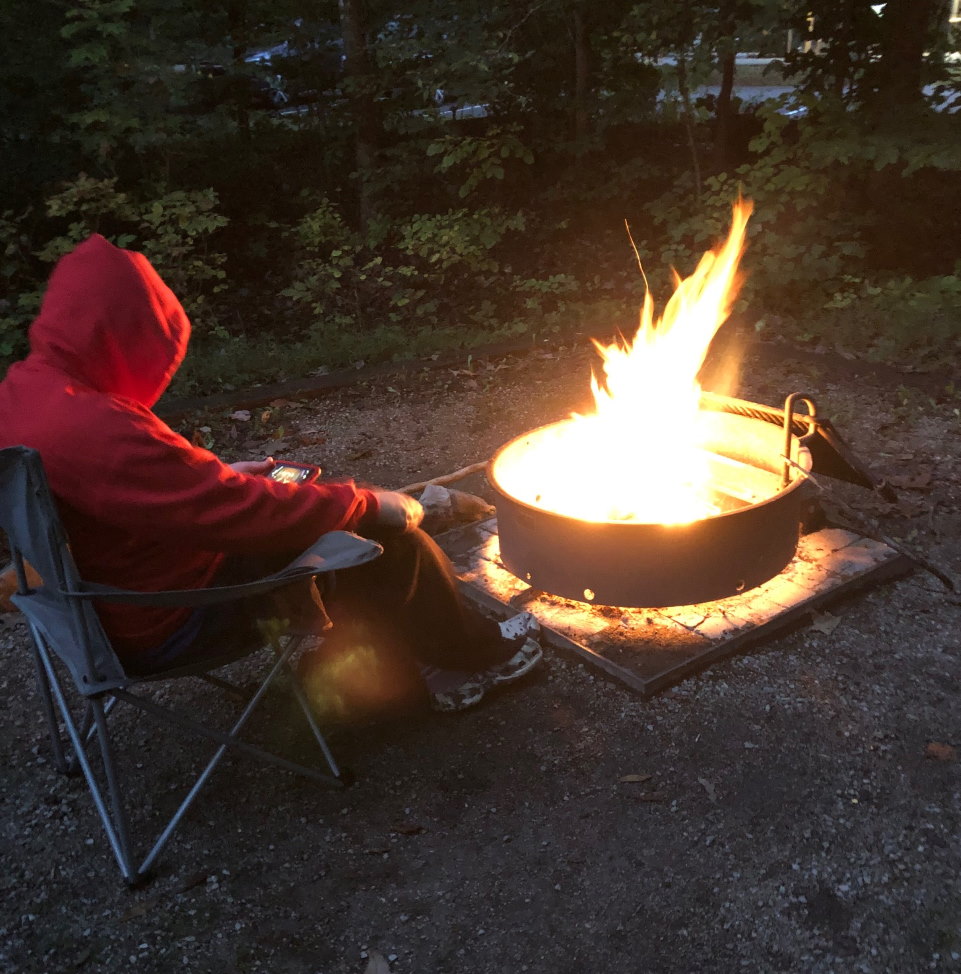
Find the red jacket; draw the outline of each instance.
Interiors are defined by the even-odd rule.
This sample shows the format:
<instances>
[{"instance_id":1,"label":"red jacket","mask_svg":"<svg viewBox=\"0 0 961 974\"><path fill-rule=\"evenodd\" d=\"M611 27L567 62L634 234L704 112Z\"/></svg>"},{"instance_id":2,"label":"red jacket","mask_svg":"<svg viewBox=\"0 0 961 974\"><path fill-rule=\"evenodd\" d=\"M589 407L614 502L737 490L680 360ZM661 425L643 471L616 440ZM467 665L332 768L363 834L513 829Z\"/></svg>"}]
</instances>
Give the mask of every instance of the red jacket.
<instances>
[{"instance_id":1,"label":"red jacket","mask_svg":"<svg viewBox=\"0 0 961 974\"><path fill-rule=\"evenodd\" d=\"M59 261L53 273L38 316L29 329L29 357L11 366L0 388L0 447L23 444L39 450L81 574L85 579L145 591L205 586L212 579L226 553L298 553L325 531L353 528L378 503L373 493L350 484L294 485L237 473L208 451L196 447L168 427L151 410L185 356L191 326L179 302L143 255L117 248L96 234ZM183 623L189 610L100 604L97 610L118 651L127 656L158 645Z\"/></svg>"}]
</instances>

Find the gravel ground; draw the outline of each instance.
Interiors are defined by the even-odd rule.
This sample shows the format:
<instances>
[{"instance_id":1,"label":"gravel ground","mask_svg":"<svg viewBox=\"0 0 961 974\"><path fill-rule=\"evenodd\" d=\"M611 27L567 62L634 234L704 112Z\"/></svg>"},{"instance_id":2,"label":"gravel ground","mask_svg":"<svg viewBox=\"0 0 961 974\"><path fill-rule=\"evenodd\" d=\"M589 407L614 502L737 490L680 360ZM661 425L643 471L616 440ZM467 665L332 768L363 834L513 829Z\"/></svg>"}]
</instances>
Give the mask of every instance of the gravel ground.
<instances>
[{"instance_id":1,"label":"gravel ground","mask_svg":"<svg viewBox=\"0 0 961 974\"><path fill-rule=\"evenodd\" d=\"M961 745L959 602L930 576L920 572L830 607L838 622L830 632L804 626L646 701L575 662L552 654L537 676L459 716L419 715L334 731L331 744L359 781L341 794L237 758L227 760L161 860L158 877L145 888L129 892L119 879L81 781L54 773L36 705L26 634L15 616L0 617L0 646L4 651L0 807L0 969L11 972L169 970L314 974L493 974L497 972L904 972L961 970L961 785L955 747ZM484 459L507 438L585 404L591 354L577 346L360 382L313 401L277 403L250 416L197 415L182 427L230 459L270 452L324 463L327 472L396 487ZM961 568L958 415L950 393L852 379L836 360L801 363L783 355L746 369L740 395L775 404L795 388L811 391L857 451L904 486L900 508L883 511L869 494L854 495L890 532L923 548L954 573ZM193 759L205 751L118 711L118 729L132 744L131 785L153 777L158 796L135 804L137 823L150 826L184 788ZM296 756L308 754L307 739L279 694L269 699L255 734ZM222 711L202 686L185 685L166 691L181 707Z\"/></svg>"}]
</instances>

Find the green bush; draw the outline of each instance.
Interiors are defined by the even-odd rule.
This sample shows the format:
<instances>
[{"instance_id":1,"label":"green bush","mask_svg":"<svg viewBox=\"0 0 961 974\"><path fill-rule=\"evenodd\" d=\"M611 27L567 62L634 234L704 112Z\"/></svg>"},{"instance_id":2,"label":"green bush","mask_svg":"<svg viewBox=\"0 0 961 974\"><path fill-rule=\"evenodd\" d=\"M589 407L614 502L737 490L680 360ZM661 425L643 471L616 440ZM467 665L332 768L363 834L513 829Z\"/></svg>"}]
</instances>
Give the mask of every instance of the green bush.
<instances>
[{"instance_id":1,"label":"green bush","mask_svg":"<svg viewBox=\"0 0 961 974\"><path fill-rule=\"evenodd\" d=\"M825 338L862 356L875 360L895 361L921 369L942 366L961 353L961 264L954 273L918 280L908 277L893 278L881 283L872 283L864 279L850 278L832 297L816 320L818 326L811 337Z\"/></svg>"},{"instance_id":2,"label":"green bush","mask_svg":"<svg viewBox=\"0 0 961 974\"><path fill-rule=\"evenodd\" d=\"M859 175L856 170L832 159L823 149L821 128L811 121L792 122L773 104L760 111L764 127L751 146L758 157L736 169L733 174L721 173L705 179L701 199L696 197L687 178L648 208L660 237L647 246L659 255L659 263L676 266L683 276L689 273L700 254L726 235L732 203L739 192L754 202L754 212L748 225L748 250L741 264L747 275L741 301L778 313L796 312L801 307L821 307L836 290L837 284L860 267L865 250L863 235L868 217L858 208L852 188Z\"/></svg>"},{"instance_id":3,"label":"green bush","mask_svg":"<svg viewBox=\"0 0 961 974\"><path fill-rule=\"evenodd\" d=\"M517 322L533 314L554 310L559 299L577 288L572 278L561 275L530 279L513 273L507 258L526 226L526 214L493 207L451 210L444 213L413 215L404 220L377 219L364 237L349 228L337 208L326 199L296 226L295 278L283 294L307 313L311 328L319 323L371 333L377 329L419 332L426 328L517 328Z\"/></svg>"},{"instance_id":4,"label":"green bush","mask_svg":"<svg viewBox=\"0 0 961 974\"><path fill-rule=\"evenodd\" d=\"M27 348L27 327L39 309L42 291L35 278L29 236L21 227L26 221L28 214L24 214L17 218L10 210L0 214L0 292L7 297L0 297L0 368L23 356Z\"/></svg>"},{"instance_id":5,"label":"green bush","mask_svg":"<svg viewBox=\"0 0 961 974\"><path fill-rule=\"evenodd\" d=\"M37 226L28 226L28 213L17 218L9 211L0 216L0 279L9 298L0 299L0 363L9 363L25 354L27 328L39 308L46 278L55 262L92 233L101 232L119 246L143 251L181 300L197 331L218 331L217 311L210 308L210 300L225 288L225 255L212 248L212 238L228 221L217 213L217 194L212 190L168 192L139 202L117 188L118 178L98 179L82 173L46 199L47 228L57 227L58 232L39 247L29 238Z\"/></svg>"}]
</instances>

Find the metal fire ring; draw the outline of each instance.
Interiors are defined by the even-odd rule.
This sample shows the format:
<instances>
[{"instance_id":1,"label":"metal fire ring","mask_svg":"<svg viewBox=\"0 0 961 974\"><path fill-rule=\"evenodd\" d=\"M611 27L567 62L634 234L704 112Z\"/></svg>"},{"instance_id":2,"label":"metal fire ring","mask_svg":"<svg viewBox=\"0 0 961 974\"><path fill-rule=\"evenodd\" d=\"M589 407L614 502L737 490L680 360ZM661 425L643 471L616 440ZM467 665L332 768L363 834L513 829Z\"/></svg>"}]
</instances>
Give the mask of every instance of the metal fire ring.
<instances>
[{"instance_id":1,"label":"metal fire ring","mask_svg":"<svg viewBox=\"0 0 961 974\"><path fill-rule=\"evenodd\" d=\"M552 425L527 432L504 445L490 461L487 476L496 494L500 557L505 567L534 588L569 599L622 607L654 607L693 604L731 596L757 586L780 572L794 557L798 540L802 505L808 486L802 472L811 470L811 458L805 442L814 432L815 404L809 395L792 394L785 404L783 429L737 408L743 401L727 399L713 420L720 440L710 445L714 451L781 477L781 487L765 500L686 524L649 524L629 522L592 522L540 509L509 494L498 476L499 462ZM796 403L805 403L808 415L793 412ZM799 437L794 431L800 421L808 431Z\"/></svg>"}]
</instances>

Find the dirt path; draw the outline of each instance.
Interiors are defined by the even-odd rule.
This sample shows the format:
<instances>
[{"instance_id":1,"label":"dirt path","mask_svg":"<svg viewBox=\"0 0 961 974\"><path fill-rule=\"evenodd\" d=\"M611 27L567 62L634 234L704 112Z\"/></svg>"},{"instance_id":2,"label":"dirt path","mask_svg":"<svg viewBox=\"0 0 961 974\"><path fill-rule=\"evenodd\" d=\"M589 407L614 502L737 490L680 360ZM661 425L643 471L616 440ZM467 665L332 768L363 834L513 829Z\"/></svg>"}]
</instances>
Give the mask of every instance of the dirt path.
<instances>
[{"instance_id":1,"label":"dirt path","mask_svg":"<svg viewBox=\"0 0 961 974\"><path fill-rule=\"evenodd\" d=\"M397 974L645 972L908 972L961 970L961 780L955 746L961 747L961 607L932 577L919 573L832 607L834 627L800 629L645 702L572 661L553 656L536 679L456 718L428 714L335 733L332 744L360 781L343 795L238 760L229 761L164 857L160 876L147 889L129 894L117 879L80 781L56 777L47 761L23 627L7 618L0 629L4 655L0 788L0 970L24 972L118 970L361 974L376 951ZM485 459L507 438L585 405L591 353L580 347L489 361L475 367L386 375L309 401L280 403L231 418L224 413L193 417L183 428L230 459L272 453L322 463L327 473L394 487ZM812 392L858 453L903 485L901 507L889 510L855 494L895 535L924 547L955 573L961 573L958 402L831 373L814 361L747 366L740 395L775 405L794 388ZM140 760L130 776L155 775L165 804L186 780L191 756L129 715L117 714ZM306 740L278 697L257 732L296 753L306 754ZM182 706L207 707L203 689L177 688Z\"/></svg>"}]
</instances>

